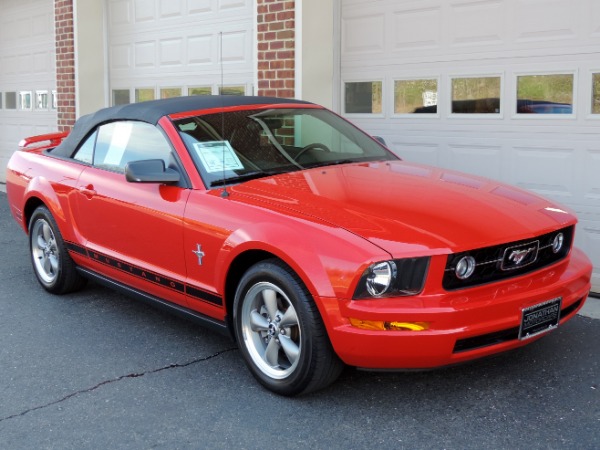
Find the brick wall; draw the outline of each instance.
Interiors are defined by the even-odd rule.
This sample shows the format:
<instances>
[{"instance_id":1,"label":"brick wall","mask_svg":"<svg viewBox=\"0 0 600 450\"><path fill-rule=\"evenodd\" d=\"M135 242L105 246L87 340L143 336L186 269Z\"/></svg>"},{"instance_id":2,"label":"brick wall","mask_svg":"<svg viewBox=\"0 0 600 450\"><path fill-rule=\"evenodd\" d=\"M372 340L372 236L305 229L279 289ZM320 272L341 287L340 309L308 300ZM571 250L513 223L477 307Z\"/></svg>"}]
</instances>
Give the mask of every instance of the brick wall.
<instances>
[{"instance_id":1,"label":"brick wall","mask_svg":"<svg viewBox=\"0 0 600 450\"><path fill-rule=\"evenodd\" d=\"M275 96L289 98L295 98L295 0L257 0L257 16L258 76L258 96Z\"/></svg>"},{"instance_id":2,"label":"brick wall","mask_svg":"<svg viewBox=\"0 0 600 450\"><path fill-rule=\"evenodd\" d=\"M75 121L76 116L75 97L75 71L74 48L73 5L73 0L54 0L55 16L56 67L58 106L57 108L58 122L58 127L60 131L69 131Z\"/></svg>"}]
</instances>

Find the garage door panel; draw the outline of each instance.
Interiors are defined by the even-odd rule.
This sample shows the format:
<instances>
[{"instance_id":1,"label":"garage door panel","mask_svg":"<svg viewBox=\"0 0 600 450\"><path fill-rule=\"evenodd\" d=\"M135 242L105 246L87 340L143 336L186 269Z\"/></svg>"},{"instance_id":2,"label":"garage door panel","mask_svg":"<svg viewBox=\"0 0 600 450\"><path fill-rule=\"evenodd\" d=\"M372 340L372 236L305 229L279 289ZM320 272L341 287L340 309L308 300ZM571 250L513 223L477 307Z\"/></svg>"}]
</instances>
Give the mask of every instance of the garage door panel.
<instances>
[{"instance_id":1,"label":"garage door panel","mask_svg":"<svg viewBox=\"0 0 600 450\"><path fill-rule=\"evenodd\" d=\"M346 54L383 53L385 46L385 14L379 14L376 15L370 14L365 16L347 17L343 19L342 29L343 37L343 45L342 52Z\"/></svg>"},{"instance_id":2,"label":"garage door panel","mask_svg":"<svg viewBox=\"0 0 600 450\"><path fill-rule=\"evenodd\" d=\"M515 156L512 162L512 183L524 188L534 191L541 195L568 201L574 197L576 188L573 177L575 153L575 148L553 148L549 145L544 147L537 141L533 146L515 146L514 151Z\"/></svg>"},{"instance_id":3,"label":"garage door panel","mask_svg":"<svg viewBox=\"0 0 600 450\"><path fill-rule=\"evenodd\" d=\"M477 45L502 44L507 39L504 21L504 13L503 2L498 0L484 1L475 0L474 1L450 5L450 9L452 31L451 42L455 45L462 45L466 44Z\"/></svg>"},{"instance_id":4,"label":"garage door panel","mask_svg":"<svg viewBox=\"0 0 600 450\"><path fill-rule=\"evenodd\" d=\"M592 276L593 292L600 292L600 225L597 220L593 220L594 214L589 214L585 211L579 210L575 210L579 218L579 223L577 227L575 244L580 248L583 249L590 258L594 267ZM592 220L588 220L587 217L592 217Z\"/></svg>"},{"instance_id":5,"label":"garage door panel","mask_svg":"<svg viewBox=\"0 0 600 450\"><path fill-rule=\"evenodd\" d=\"M0 18L0 91L4 96L0 109L0 183L5 181L5 169L9 158L16 149L20 140L24 137L56 131L57 115L50 104L46 109L38 109L36 103L36 92L43 91L51 98L51 92L56 89L54 20L54 2L46 0L33 0L22 2L0 0L1 13ZM20 110L18 104L19 92L31 93L32 106L30 110ZM17 109L8 109L5 101L7 92L17 96Z\"/></svg>"},{"instance_id":6,"label":"garage door panel","mask_svg":"<svg viewBox=\"0 0 600 450\"><path fill-rule=\"evenodd\" d=\"M159 14L161 18L175 17L183 14L183 0L159 0Z\"/></svg>"},{"instance_id":7,"label":"garage door panel","mask_svg":"<svg viewBox=\"0 0 600 450\"><path fill-rule=\"evenodd\" d=\"M345 82L381 82L381 98L376 90L371 91L371 106L383 104L383 111L373 107L374 115L367 112L345 115L370 133L384 137L394 152L406 160L472 173L506 182L539 193L578 212L585 229L578 238L595 265L594 291L600 292L600 161L600 114L590 114L593 74L600 74L600 1L584 0L575 3L562 0L429 0L419 1L365 0L345 0L341 5L342 36L340 70L340 99L345 102ZM531 114L516 114L518 76L573 73L572 114L560 115L560 108L531 109ZM482 78L501 77L500 114L452 114L452 77ZM397 85L396 81L422 81L428 79L438 79L435 105L422 103L423 107L437 106L433 109L421 109L419 83ZM549 92L542 93L523 83L520 100L547 103ZM395 104L413 103L422 114L395 113ZM472 93L461 92L458 98L465 100L485 100Z\"/></svg>"},{"instance_id":8,"label":"garage door panel","mask_svg":"<svg viewBox=\"0 0 600 450\"><path fill-rule=\"evenodd\" d=\"M440 145L438 142L434 142L423 140L405 140L398 137L386 138L386 142L393 151L404 160L424 164L440 166Z\"/></svg>"},{"instance_id":9,"label":"garage door panel","mask_svg":"<svg viewBox=\"0 0 600 450\"><path fill-rule=\"evenodd\" d=\"M242 88L243 92L250 93L254 79L254 12L252 0L192 0L184 1L148 0L109 0L108 44L109 48L109 81L112 99L122 102L176 95L186 95L191 92L217 92L221 83L222 65L224 87ZM144 96L137 97L140 88L144 90Z\"/></svg>"},{"instance_id":10,"label":"garage door panel","mask_svg":"<svg viewBox=\"0 0 600 450\"><path fill-rule=\"evenodd\" d=\"M392 46L394 50L404 50L421 48L438 48L441 44L441 33L442 13L440 7L433 7L414 10L406 10L396 11L393 16L393 29ZM429 25L426 27L422 26L423 22Z\"/></svg>"},{"instance_id":11,"label":"garage door panel","mask_svg":"<svg viewBox=\"0 0 600 450\"><path fill-rule=\"evenodd\" d=\"M562 0L517 0L514 10L517 40L526 42L535 41L543 41L570 38L574 38L577 33L578 16L579 10L573 3Z\"/></svg>"},{"instance_id":12,"label":"garage door panel","mask_svg":"<svg viewBox=\"0 0 600 450\"><path fill-rule=\"evenodd\" d=\"M184 40L180 38L170 39L161 39L158 44L159 48L159 65L165 67L169 66L172 67L182 66L184 63Z\"/></svg>"},{"instance_id":13,"label":"garage door panel","mask_svg":"<svg viewBox=\"0 0 600 450\"><path fill-rule=\"evenodd\" d=\"M214 64L217 58L216 51L216 46L214 42L216 38L216 36L209 34L206 35L190 36L187 41L187 65L207 65Z\"/></svg>"},{"instance_id":14,"label":"garage door panel","mask_svg":"<svg viewBox=\"0 0 600 450\"><path fill-rule=\"evenodd\" d=\"M469 143L450 143L447 147L448 162L447 167L480 175L488 178L497 179L501 178L502 156L502 145L492 145L466 141Z\"/></svg>"},{"instance_id":15,"label":"garage door panel","mask_svg":"<svg viewBox=\"0 0 600 450\"><path fill-rule=\"evenodd\" d=\"M585 198L594 203L600 204L600 149L588 149L585 154L584 175L582 180L584 193Z\"/></svg>"}]
</instances>

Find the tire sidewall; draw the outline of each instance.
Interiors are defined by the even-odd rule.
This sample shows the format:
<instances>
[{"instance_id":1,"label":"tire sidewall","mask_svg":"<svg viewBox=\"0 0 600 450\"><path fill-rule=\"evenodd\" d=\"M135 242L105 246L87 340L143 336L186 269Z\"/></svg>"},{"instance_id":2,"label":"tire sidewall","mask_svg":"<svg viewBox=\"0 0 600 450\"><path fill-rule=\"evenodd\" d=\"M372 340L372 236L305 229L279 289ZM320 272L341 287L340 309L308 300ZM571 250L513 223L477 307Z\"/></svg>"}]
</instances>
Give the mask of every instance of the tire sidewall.
<instances>
[{"instance_id":1,"label":"tire sidewall","mask_svg":"<svg viewBox=\"0 0 600 450\"><path fill-rule=\"evenodd\" d=\"M49 211L46 207L41 206L36 209L32 215L29 225L28 233L29 235L29 241L30 257L34 272L39 283L49 292L58 292L60 286L64 285L64 270L65 264L66 250L62 236L54 219ZM37 221L44 220L51 227L56 243L59 254L58 260L59 262L57 273L57 275L53 281L49 283L42 279L39 274L38 269L34 260L33 245L33 239L36 239L33 235L33 230Z\"/></svg>"},{"instance_id":2,"label":"tire sidewall","mask_svg":"<svg viewBox=\"0 0 600 450\"><path fill-rule=\"evenodd\" d=\"M264 386L270 390L282 395L294 395L302 392L310 382L309 376L311 371L312 348L310 324L311 319L306 307L306 303L309 299L306 292L302 288L285 269L276 264L265 262L257 264L248 270L241 280L236 291L233 312L233 317L235 336L244 360L255 378ZM244 299L248 291L258 282L269 282L275 285L285 293L295 309L301 331L300 343L301 350L297 368L287 377L280 379L271 378L263 372L254 364L244 341L244 336L241 324L241 313Z\"/></svg>"}]
</instances>

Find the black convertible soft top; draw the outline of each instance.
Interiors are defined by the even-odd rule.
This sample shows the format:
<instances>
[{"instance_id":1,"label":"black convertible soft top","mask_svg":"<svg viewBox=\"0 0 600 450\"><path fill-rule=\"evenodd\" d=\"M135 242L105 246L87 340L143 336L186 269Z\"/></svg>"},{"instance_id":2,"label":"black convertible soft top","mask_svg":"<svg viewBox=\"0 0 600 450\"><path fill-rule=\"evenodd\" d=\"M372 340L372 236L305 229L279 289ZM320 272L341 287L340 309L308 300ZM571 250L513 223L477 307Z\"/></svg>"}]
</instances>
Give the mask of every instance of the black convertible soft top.
<instances>
[{"instance_id":1,"label":"black convertible soft top","mask_svg":"<svg viewBox=\"0 0 600 450\"><path fill-rule=\"evenodd\" d=\"M60 145L50 151L53 156L70 157L81 141L94 129L101 124L119 120L134 120L146 122L156 125L161 117L180 112L226 107L253 105L284 104L311 104L304 101L271 97L241 96L194 96L173 98L122 105L101 109L94 113L80 117L76 122L71 132Z\"/></svg>"}]
</instances>

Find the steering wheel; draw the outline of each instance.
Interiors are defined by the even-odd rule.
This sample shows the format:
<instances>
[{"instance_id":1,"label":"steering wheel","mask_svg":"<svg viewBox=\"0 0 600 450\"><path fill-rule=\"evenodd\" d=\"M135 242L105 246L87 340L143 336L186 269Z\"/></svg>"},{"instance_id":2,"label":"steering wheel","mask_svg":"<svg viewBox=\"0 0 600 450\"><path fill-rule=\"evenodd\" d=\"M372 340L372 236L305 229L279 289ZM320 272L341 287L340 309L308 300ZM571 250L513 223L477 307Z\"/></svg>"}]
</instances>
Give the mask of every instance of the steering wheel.
<instances>
[{"instance_id":1,"label":"steering wheel","mask_svg":"<svg viewBox=\"0 0 600 450\"><path fill-rule=\"evenodd\" d=\"M317 149L327 152L331 152L331 150L325 144L321 143L313 143L305 146L292 158L296 161L305 153L310 150Z\"/></svg>"}]
</instances>

